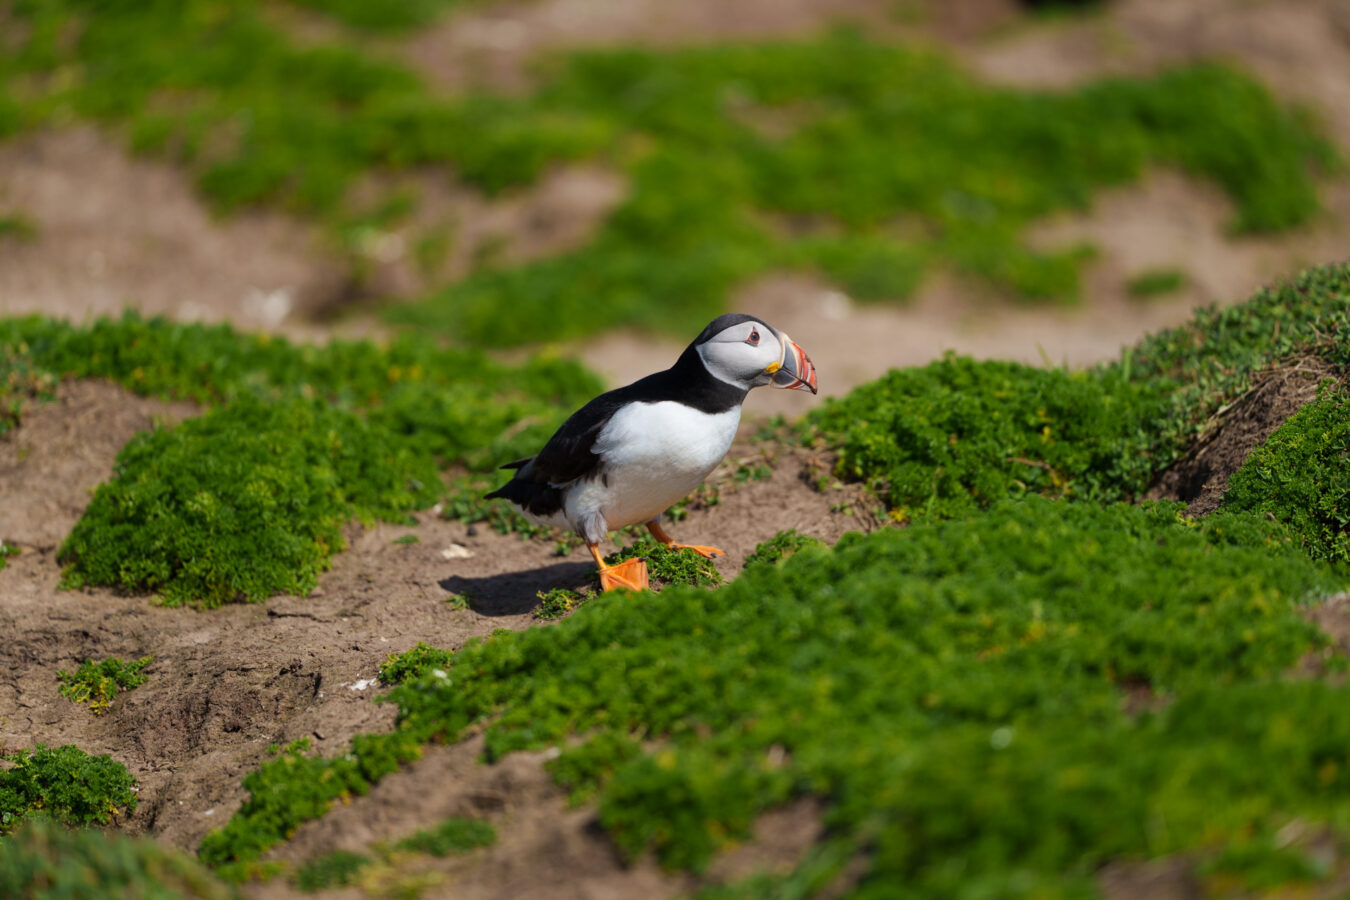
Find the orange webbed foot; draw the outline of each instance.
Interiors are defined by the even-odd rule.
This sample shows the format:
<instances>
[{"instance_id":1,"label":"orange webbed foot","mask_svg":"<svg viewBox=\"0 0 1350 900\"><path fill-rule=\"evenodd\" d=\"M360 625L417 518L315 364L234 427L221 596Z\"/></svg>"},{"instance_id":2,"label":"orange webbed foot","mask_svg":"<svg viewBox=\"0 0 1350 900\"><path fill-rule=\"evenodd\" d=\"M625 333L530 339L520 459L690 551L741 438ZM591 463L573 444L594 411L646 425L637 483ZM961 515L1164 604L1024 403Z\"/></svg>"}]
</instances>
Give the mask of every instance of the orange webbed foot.
<instances>
[{"instance_id":1,"label":"orange webbed foot","mask_svg":"<svg viewBox=\"0 0 1350 900\"><path fill-rule=\"evenodd\" d=\"M588 548L597 564L599 572L602 591L608 591L621 588L637 591L647 590L649 585L648 572L645 560L641 558L631 558L610 566L605 563L597 545L588 544Z\"/></svg>"},{"instance_id":2,"label":"orange webbed foot","mask_svg":"<svg viewBox=\"0 0 1350 900\"><path fill-rule=\"evenodd\" d=\"M647 527L654 538L668 548L673 549L690 549L704 557L709 559L719 556L725 556L726 552L719 548L703 545L692 545L677 543L671 538L658 521L654 520L647 523Z\"/></svg>"},{"instance_id":3,"label":"orange webbed foot","mask_svg":"<svg viewBox=\"0 0 1350 900\"><path fill-rule=\"evenodd\" d=\"M678 543L672 541L665 546L674 549L688 549L693 551L706 558L711 559L718 556L726 556L726 552L718 548L704 545L690 545Z\"/></svg>"}]
</instances>

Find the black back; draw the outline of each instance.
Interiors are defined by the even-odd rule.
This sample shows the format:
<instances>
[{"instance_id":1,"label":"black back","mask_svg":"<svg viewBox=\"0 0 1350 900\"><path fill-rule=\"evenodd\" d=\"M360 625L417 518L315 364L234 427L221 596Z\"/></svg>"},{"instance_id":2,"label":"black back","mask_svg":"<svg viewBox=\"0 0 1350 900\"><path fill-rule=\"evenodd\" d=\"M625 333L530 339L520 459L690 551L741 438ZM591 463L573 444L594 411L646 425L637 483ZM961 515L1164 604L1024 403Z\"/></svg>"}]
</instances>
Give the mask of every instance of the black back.
<instances>
[{"instance_id":1,"label":"black back","mask_svg":"<svg viewBox=\"0 0 1350 900\"><path fill-rule=\"evenodd\" d=\"M511 481L485 497L503 497L537 515L550 515L562 508L561 490L552 487L595 475L601 460L592 450L597 437L618 410L629 403L675 401L709 414L721 413L739 406L749 391L721 380L709 373L697 351L697 347L725 328L755 318L744 314L726 314L713 321L684 351L672 367L596 397L571 416L558 430L535 457L512 462L503 467L517 470Z\"/></svg>"}]
</instances>

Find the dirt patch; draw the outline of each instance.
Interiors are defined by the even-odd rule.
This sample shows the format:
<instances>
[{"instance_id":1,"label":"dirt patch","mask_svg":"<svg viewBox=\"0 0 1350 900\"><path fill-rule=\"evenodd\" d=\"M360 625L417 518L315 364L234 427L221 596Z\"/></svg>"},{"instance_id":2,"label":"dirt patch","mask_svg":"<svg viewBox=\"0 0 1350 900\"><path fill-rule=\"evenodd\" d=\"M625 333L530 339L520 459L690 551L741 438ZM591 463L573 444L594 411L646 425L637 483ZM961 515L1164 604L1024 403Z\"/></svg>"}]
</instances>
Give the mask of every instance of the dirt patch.
<instances>
[{"instance_id":1,"label":"dirt patch","mask_svg":"<svg viewBox=\"0 0 1350 900\"><path fill-rule=\"evenodd\" d=\"M346 268L322 250L312 227L276 214L249 212L221 220L211 217L186 173L176 167L130 157L96 129L83 127L24 136L0 145L0 210L14 210L33 220L37 232L30 241L0 241L0 314L36 313L77 320L120 313L127 306L181 320L230 321L243 328L270 330L318 306L342 287Z\"/></svg>"},{"instance_id":2,"label":"dirt patch","mask_svg":"<svg viewBox=\"0 0 1350 900\"><path fill-rule=\"evenodd\" d=\"M197 406L186 403L169 403L131 396L118 386L101 381L82 381L59 384L53 402L31 404L21 426L0 438L0 495L6 499L0 506L0 540L26 548L52 550L64 539L85 509L94 488L110 476L114 457L136 433L149 430L157 423L168 424L197 414Z\"/></svg>"},{"instance_id":3,"label":"dirt patch","mask_svg":"<svg viewBox=\"0 0 1350 900\"><path fill-rule=\"evenodd\" d=\"M728 883L758 872L790 870L823 833L821 805L815 800L802 800L764 814L757 821L751 838L715 859L704 877L662 870L649 855L626 863L602 831L593 807L572 808L544 766L557 751L512 753L492 765L481 762L483 739L477 734L455 745L430 747L424 758L381 781L370 793L299 829L293 839L268 857L298 864L337 850L368 854L371 845L433 826L451 816L482 818L496 825L499 840L491 847L468 855L400 864L398 872L367 875L377 883L398 878L436 886L435 896L452 896L460 900L509 900L521 897L555 900L685 896L708 884ZM247 893L258 900L302 896L286 884L251 885Z\"/></svg>"},{"instance_id":4,"label":"dirt patch","mask_svg":"<svg viewBox=\"0 0 1350 900\"><path fill-rule=\"evenodd\" d=\"M141 806L123 825L192 850L207 831L224 823L245 797L239 781L264 760L267 746L306 737L324 755L340 752L355 733L388 731L395 710L371 701L380 690L373 680L386 657L421 642L452 649L498 628L540 627L531 614L539 590L588 584L593 565L581 554L559 559L553 540L525 540L421 513L413 524L348 529L349 544L310 595L205 611L155 606L150 599L103 590L59 591L55 547L79 517L94 485L110 474L114 455L135 431L149 427L155 417L182 418L195 408L140 399L104 382L64 384L55 403L36 407L0 444L0 496L6 496L4 536L25 548L0 574L0 632L7 636L0 660L0 748L71 744L121 760L139 781ZM676 538L719 545L730 554L717 562L723 576L734 577L755 545L787 527L833 542L846 530L878 525L854 489L818 492L808 483L831 463L804 450L780 451L771 478L738 483L735 474L742 458L757 458L758 451L740 444L713 479L721 485L717 503L694 504L686 519L669 527ZM486 770L506 795L519 778L524 796L548 800L510 821L538 846L513 864L550 873L558 881L575 859L613 851L585 825L586 813L564 813L552 784L531 786L528 760ZM56 671L75 668L85 658L154 656L146 684L119 697L101 718L59 696ZM624 869L621 896L645 895ZM436 791L423 785L420 797L434 813ZM469 766L475 751L449 748L435 753L460 754ZM552 829L572 829L558 851L548 850L559 839ZM390 796L391 811L371 816L392 815L407 802ZM420 538L414 545L392 543L408 533ZM481 876L469 872L455 879L468 885ZM485 893L497 880L482 875ZM466 594L467 608L451 600Z\"/></svg>"},{"instance_id":5,"label":"dirt patch","mask_svg":"<svg viewBox=\"0 0 1350 900\"><path fill-rule=\"evenodd\" d=\"M1187 515L1205 516L1220 505L1230 476L1244 464L1252 451L1262 444L1290 416L1316 397L1321 380L1334 376L1335 368L1318 357L1308 357L1259 375L1253 387L1240 398L1217 413L1183 458L1163 473L1146 495L1150 499L1171 499L1188 502Z\"/></svg>"}]
</instances>

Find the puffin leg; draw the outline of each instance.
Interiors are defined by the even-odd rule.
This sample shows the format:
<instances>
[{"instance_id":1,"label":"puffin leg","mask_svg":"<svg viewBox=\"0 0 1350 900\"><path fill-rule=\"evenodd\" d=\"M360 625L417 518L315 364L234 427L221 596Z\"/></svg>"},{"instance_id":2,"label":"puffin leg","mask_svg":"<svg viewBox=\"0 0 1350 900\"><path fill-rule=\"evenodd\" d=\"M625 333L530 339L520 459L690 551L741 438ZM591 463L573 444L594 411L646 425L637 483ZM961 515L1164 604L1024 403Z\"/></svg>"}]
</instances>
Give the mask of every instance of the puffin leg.
<instances>
[{"instance_id":1,"label":"puffin leg","mask_svg":"<svg viewBox=\"0 0 1350 900\"><path fill-rule=\"evenodd\" d=\"M637 591L645 590L649 587L648 574L645 560L638 558L631 558L612 566L606 564L597 544L587 542L587 547L595 560L599 569L602 590L607 591L619 588L624 588Z\"/></svg>"},{"instance_id":2,"label":"puffin leg","mask_svg":"<svg viewBox=\"0 0 1350 900\"><path fill-rule=\"evenodd\" d=\"M668 548L677 549L690 549L707 558L726 555L725 551L715 547L700 545L692 545L677 543L665 531L657 518L646 523L653 537Z\"/></svg>"}]
</instances>

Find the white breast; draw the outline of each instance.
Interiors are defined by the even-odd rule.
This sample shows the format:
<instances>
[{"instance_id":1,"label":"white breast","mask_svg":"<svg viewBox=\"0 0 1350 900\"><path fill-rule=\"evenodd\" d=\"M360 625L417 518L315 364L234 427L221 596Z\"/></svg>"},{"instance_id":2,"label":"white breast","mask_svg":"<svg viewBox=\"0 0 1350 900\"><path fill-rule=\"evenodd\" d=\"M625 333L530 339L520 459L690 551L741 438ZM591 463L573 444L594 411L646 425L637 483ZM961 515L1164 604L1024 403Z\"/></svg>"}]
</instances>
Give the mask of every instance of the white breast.
<instances>
[{"instance_id":1,"label":"white breast","mask_svg":"<svg viewBox=\"0 0 1350 900\"><path fill-rule=\"evenodd\" d=\"M589 524L597 515L603 519L603 528L610 530L648 521L688 494L719 464L729 450L740 420L740 407L710 415L676 402L666 401L654 403L633 403L619 410L599 434L593 449L603 461L597 477L577 483L566 495L566 516L573 523L581 524L588 539L600 540L603 536L592 534L601 523Z\"/></svg>"}]
</instances>

